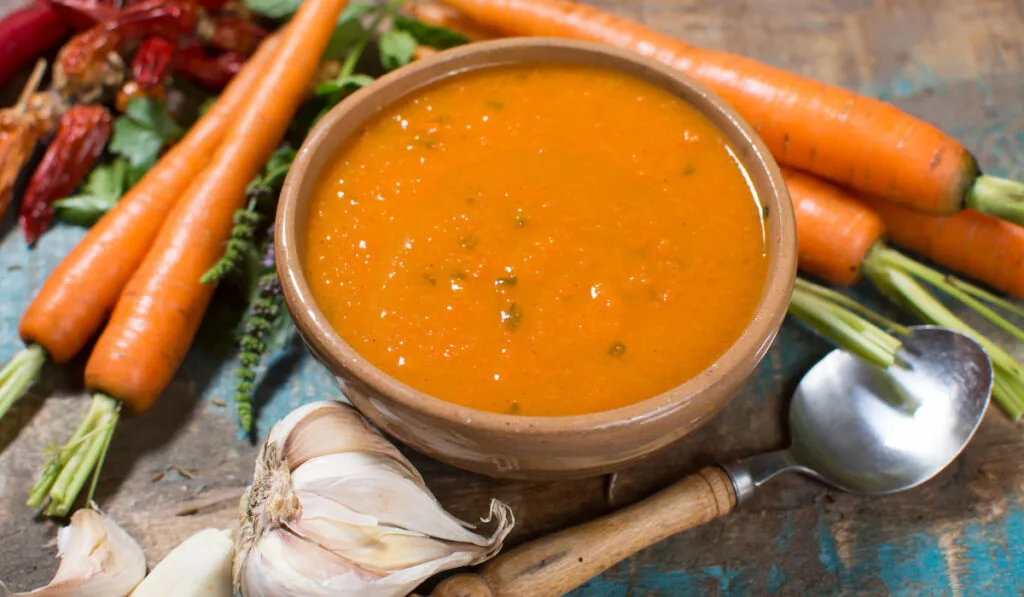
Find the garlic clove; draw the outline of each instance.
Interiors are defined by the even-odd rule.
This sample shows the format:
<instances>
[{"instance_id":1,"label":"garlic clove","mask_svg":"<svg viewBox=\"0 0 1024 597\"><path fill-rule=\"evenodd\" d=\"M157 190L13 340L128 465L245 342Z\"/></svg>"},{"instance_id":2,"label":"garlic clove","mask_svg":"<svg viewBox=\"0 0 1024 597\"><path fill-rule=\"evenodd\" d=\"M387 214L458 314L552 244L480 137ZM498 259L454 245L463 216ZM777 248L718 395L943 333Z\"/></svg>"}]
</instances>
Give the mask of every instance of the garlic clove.
<instances>
[{"instance_id":1,"label":"garlic clove","mask_svg":"<svg viewBox=\"0 0 1024 597\"><path fill-rule=\"evenodd\" d=\"M233 597L232 574L233 543L230 530L211 529L201 530L184 541L164 558L132 593L131 597Z\"/></svg>"},{"instance_id":2,"label":"garlic clove","mask_svg":"<svg viewBox=\"0 0 1024 597\"><path fill-rule=\"evenodd\" d=\"M459 549L460 544L435 539L418 532L384 525L354 525L344 521L344 514L338 511L345 508L333 501L308 493L299 496L304 515L298 520L287 525L297 534L338 555L360 562L361 566L373 571L386 572L421 564L429 560L444 557ZM474 545L473 550L482 549Z\"/></svg>"},{"instance_id":3,"label":"garlic clove","mask_svg":"<svg viewBox=\"0 0 1024 597\"><path fill-rule=\"evenodd\" d=\"M11 595L15 597L126 597L142 581L146 571L145 555L134 539L108 517L97 510L89 508L76 511L72 517L69 526L64 527L57 533L58 551L61 562L53 579L47 586L25 593L11 593L5 589L0 595Z\"/></svg>"},{"instance_id":4,"label":"garlic clove","mask_svg":"<svg viewBox=\"0 0 1024 597\"><path fill-rule=\"evenodd\" d=\"M420 480L404 476L400 467L391 462L372 455L350 452L314 458L293 473L292 480L295 489L316 494L342 504L357 512L373 514L380 523L412 530L441 539L482 545L490 541L467 529L469 525L448 513Z\"/></svg>"},{"instance_id":5,"label":"garlic clove","mask_svg":"<svg viewBox=\"0 0 1024 597\"><path fill-rule=\"evenodd\" d=\"M291 412L270 431L267 441L281 443L284 457L292 471L316 456L352 451L385 456L403 464L412 476L419 477L419 473L390 442L385 439L360 415L351 407L336 401L320 401L303 406Z\"/></svg>"},{"instance_id":6,"label":"garlic clove","mask_svg":"<svg viewBox=\"0 0 1024 597\"><path fill-rule=\"evenodd\" d=\"M259 540L250 553L241 576L241 592L244 597L336 597L340 595L378 595L371 590L359 591L360 588L371 589L378 576L362 572L358 566L284 530L278 530L266 534Z\"/></svg>"}]
</instances>

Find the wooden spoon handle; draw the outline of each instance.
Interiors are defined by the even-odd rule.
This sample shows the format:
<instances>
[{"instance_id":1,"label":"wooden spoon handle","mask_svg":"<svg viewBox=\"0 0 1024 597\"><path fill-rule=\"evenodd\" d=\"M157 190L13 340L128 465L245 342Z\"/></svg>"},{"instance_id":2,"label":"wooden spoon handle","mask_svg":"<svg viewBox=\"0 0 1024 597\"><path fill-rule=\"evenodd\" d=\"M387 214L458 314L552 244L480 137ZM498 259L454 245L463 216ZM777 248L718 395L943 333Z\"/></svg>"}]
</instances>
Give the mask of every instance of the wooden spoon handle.
<instances>
[{"instance_id":1,"label":"wooden spoon handle","mask_svg":"<svg viewBox=\"0 0 1024 597\"><path fill-rule=\"evenodd\" d=\"M560 597L620 561L655 543L680 532L706 523L731 511L736 506L736 496L731 479L720 467L710 467L685 478L651 497L607 516L573 527L523 545L496 557L482 566L478 574L461 574L446 579L432 592L431 597Z\"/></svg>"}]
</instances>

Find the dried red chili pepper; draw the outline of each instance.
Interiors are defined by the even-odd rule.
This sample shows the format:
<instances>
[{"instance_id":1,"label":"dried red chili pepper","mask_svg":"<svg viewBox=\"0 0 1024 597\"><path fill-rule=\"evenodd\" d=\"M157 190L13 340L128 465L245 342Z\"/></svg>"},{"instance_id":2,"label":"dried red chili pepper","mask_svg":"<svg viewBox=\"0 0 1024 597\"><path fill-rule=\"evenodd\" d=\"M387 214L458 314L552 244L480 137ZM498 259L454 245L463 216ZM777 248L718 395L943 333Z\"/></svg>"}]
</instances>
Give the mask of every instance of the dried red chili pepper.
<instances>
[{"instance_id":1,"label":"dried red chili pepper","mask_svg":"<svg viewBox=\"0 0 1024 597\"><path fill-rule=\"evenodd\" d=\"M68 110L61 118L55 135L29 182L22 202L19 220L28 243L32 245L50 224L53 216L53 202L57 199L69 195L80 183L91 169L109 139L112 130L113 118L105 107L93 105L77 105Z\"/></svg>"},{"instance_id":2,"label":"dried red chili pepper","mask_svg":"<svg viewBox=\"0 0 1024 597\"><path fill-rule=\"evenodd\" d=\"M38 0L34 5L11 13L0 21L0 86L4 85L20 70L61 42L70 29L70 25L46 0Z\"/></svg>"},{"instance_id":3,"label":"dried red chili pepper","mask_svg":"<svg viewBox=\"0 0 1024 597\"><path fill-rule=\"evenodd\" d=\"M133 78L141 91L146 91L162 83L165 78L171 74L173 67L173 61L175 54L175 47L172 43L161 37L148 37L141 43L132 60L131 69Z\"/></svg>"},{"instance_id":4,"label":"dried red chili pepper","mask_svg":"<svg viewBox=\"0 0 1024 597\"><path fill-rule=\"evenodd\" d=\"M200 38L213 48L250 55L268 34L267 30L248 19L229 14L216 15L212 20L202 20L197 30Z\"/></svg>"},{"instance_id":5,"label":"dried red chili pepper","mask_svg":"<svg viewBox=\"0 0 1024 597\"><path fill-rule=\"evenodd\" d=\"M216 12L222 9L228 2L228 0L198 0L199 4L205 9L210 12Z\"/></svg>"},{"instance_id":6,"label":"dried red chili pepper","mask_svg":"<svg viewBox=\"0 0 1024 597\"><path fill-rule=\"evenodd\" d=\"M139 39L148 35L156 35L173 40L191 34L197 25L199 10L195 0L141 0L125 7L112 25L127 39Z\"/></svg>"},{"instance_id":7,"label":"dried red chili pepper","mask_svg":"<svg viewBox=\"0 0 1024 597\"><path fill-rule=\"evenodd\" d=\"M189 45L179 49L175 73L188 80L202 87L212 90L220 90L240 71L246 60L244 55L233 52L226 52L211 58L199 45Z\"/></svg>"}]
</instances>

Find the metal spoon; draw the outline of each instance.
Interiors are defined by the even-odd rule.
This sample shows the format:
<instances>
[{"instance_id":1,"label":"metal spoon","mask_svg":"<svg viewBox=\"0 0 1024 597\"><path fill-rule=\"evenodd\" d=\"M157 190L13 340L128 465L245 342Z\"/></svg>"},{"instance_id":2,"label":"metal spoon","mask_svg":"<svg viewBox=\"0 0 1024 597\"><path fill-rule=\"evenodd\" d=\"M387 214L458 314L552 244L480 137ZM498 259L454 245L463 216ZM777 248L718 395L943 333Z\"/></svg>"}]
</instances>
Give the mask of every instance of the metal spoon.
<instances>
[{"instance_id":1,"label":"metal spoon","mask_svg":"<svg viewBox=\"0 0 1024 597\"><path fill-rule=\"evenodd\" d=\"M938 474L956 458L975 432L987 408L993 381L991 362L982 347L965 335L938 327L917 326L903 340L899 365L883 370L838 349L828 354L803 377L791 401L789 423L793 442L788 449L756 456L720 467L710 467L688 477L649 498L607 516L522 545L485 563L477 574L456 575L439 584L432 597L556 597L570 591L621 560L658 541L728 513L763 483L783 472L799 471L847 492L868 495L887 494L915 487Z\"/></svg>"}]
</instances>

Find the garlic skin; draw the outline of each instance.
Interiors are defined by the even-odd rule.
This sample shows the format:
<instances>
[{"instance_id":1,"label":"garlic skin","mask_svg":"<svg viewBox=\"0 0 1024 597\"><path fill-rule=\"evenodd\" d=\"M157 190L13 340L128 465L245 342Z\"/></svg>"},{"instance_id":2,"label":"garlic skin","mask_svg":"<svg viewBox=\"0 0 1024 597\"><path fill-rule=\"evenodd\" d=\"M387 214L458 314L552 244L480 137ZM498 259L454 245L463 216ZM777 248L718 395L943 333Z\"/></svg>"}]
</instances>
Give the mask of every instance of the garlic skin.
<instances>
[{"instance_id":1,"label":"garlic skin","mask_svg":"<svg viewBox=\"0 0 1024 597\"><path fill-rule=\"evenodd\" d=\"M184 541L168 554L161 561L132 593L130 597L232 597L234 593L232 583L232 567L233 545L230 531L210 528L198 532Z\"/></svg>"},{"instance_id":2,"label":"garlic skin","mask_svg":"<svg viewBox=\"0 0 1024 597\"><path fill-rule=\"evenodd\" d=\"M446 512L409 461L353 408L340 402L326 401L302 406L273 427L258 457L253 483L242 500L242 527L236 546L234 577L243 597L333 597L349 595L364 597L404 597L429 577L441 571L482 562L496 555L515 522L508 506L494 499L485 522L494 521L495 529L487 538L472 531L471 526Z\"/></svg>"},{"instance_id":3,"label":"garlic skin","mask_svg":"<svg viewBox=\"0 0 1024 597\"><path fill-rule=\"evenodd\" d=\"M137 542L108 517L97 509L79 509L73 514L69 526L61 528L57 535L58 552L61 562L53 579L47 586L25 593L11 593L0 582L0 597L127 597L142 580L146 572L145 555Z\"/></svg>"}]
</instances>

